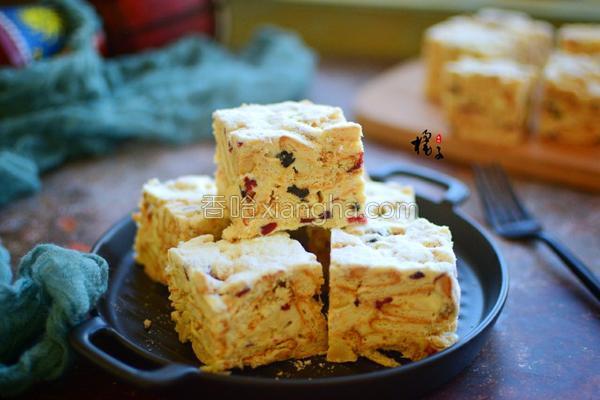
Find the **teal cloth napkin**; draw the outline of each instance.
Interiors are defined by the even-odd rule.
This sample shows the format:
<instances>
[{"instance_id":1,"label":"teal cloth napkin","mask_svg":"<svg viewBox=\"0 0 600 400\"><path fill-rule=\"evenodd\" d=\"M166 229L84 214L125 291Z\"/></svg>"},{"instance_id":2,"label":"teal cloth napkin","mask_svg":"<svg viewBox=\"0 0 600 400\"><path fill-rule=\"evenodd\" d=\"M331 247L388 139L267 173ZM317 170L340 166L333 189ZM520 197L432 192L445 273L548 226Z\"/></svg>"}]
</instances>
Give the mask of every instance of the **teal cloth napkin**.
<instances>
[{"instance_id":1,"label":"teal cloth napkin","mask_svg":"<svg viewBox=\"0 0 600 400\"><path fill-rule=\"evenodd\" d=\"M98 18L90 6L79 0L48 0L44 2L58 8L66 19L69 32L65 47L69 49L68 53L36 62L24 69L0 68L0 151L4 151L0 161L0 206L19 196L34 192L40 187L38 174L76 157L107 154L125 139L141 139L183 144L196 139L211 137L211 113L218 108L235 107L245 102L266 103L301 98L313 75L316 59L314 53L294 34L274 28L265 28L257 33L246 47L234 55L212 40L201 36L187 37L165 48L106 61L95 51L93 39L100 25ZM24 169L15 163L28 164Z\"/></svg>"},{"instance_id":2,"label":"teal cloth napkin","mask_svg":"<svg viewBox=\"0 0 600 400\"><path fill-rule=\"evenodd\" d=\"M9 254L5 248L0 245L0 397L19 394L37 382L56 379L63 373L69 362L71 352L67 337L69 330L74 326L84 320L99 298L107 290L108 266L105 260L97 255L86 254L49 244L35 246L20 262L17 279L11 284L12 277Z\"/></svg>"}]
</instances>

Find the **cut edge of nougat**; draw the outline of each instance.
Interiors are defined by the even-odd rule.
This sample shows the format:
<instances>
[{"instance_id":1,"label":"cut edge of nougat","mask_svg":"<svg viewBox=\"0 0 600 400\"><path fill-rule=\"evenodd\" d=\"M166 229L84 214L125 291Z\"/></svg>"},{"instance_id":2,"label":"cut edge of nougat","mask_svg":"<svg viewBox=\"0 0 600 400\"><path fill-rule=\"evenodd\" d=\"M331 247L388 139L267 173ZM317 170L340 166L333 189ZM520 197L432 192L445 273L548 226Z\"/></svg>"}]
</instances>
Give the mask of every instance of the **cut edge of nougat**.
<instances>
[{"instance_id":1,"label":"cut edge of nougat","mask_svg":"<svg viewBox=\"0 0 600 400\"><path fill-rule=\"evenodd\" d=\"M460 291L456 271L456 259L452 250L451 234L447 227L435 225L421 218L403 223L388 221L374 220L362 228L355 228L353 233L340 229L331 230L332 251L330 269L328 336L329 345L327 359L332 362L353 362L361 355L390 368L399 365L398 361L380 351L391 350L401 352L403 357L418 360L448 347L459 339L456 333L460 303ZM410 250L410 246L403 250L399 260L392 255L381 255L375 250L360 254L371 245L375 237L384 238L394 234L418 236L425 232L424 240L420 242L421 250L431 247L435 260L425 262L411 261L405 252ZM413 296L419 296L424 289L433 290L426 299L441 298L440 306L432 311L444 317L439 324L429 321L426 315L410 316L411 308L402 310L402 304ZM378 338L375 327L384 328L399 335L392 340L388 337L386 342L368 343ZM422 324L426 330L420 334L413 332L401 333L412 325ZM376 283L379 279L390 280L403 284L399 285ZM389 312L400 312L397 316L384 320ZM363 307L363 311L347 311L347 307L354 308ZM408 319L401 323L394 323L394 318ZM368 321L361 320L368 315ZM403 318L402 312L408 313ZM348 323L354 319L358 322ZM414 237L415 244L419 241Z\"/></svg>"},{"instance_id":2,"label":"cut edge of nougat","mask_svg":"<svg viewBox=\"0 0 600 400\"><path fill-rule=\"evenodd\" d=\"M317 204L318 193L323 193L321 204L326 204L330 197L344 208L356 203L363 207L364 167L362 137L362 129L359 124L346 121L340 108L314 104L306 102L287 102L264 105L247 105L235 108L215 111L213 115L213 131L217 144L216 160L218 172L216 176L219 192L225 196L228 207L238 207L238 210L229 210L232 224L223 231L223 237L232 241L267 235L286 230L293 230L312 224L328 228L345 226L357 222L360 218L347 218L323 209L321 214L307 215L302 211L295 210L292 216L278 219L269 216L272 209L292 205L296 207ZM327 162L335 162L337 169L326 180L322 175L310 181L311 171L323 164L324 170L331 166ZM267 145L271 151L261 154L259 160L248 156L250 149L260 152ZM266 171L277 168L284 168L278 179L269 179L274 176ZM342 187L341 182L331 178L348 175L347 186ZM294 150L297 146L314 151L304 157L299 156L304 152ZM252 216L245 218L240 217L246 206ZM256 150L262 140L266 144Z\"/></svg>"},{"instance_id":3,"label":"cut edge of nougat","mask_svg":"<svg viewBox=\"0 0 600 400\"><path fill-rule=\"evenodd\" d=\"M442 79L441 97L443 111L454 134L461 139L500 145L513 145L525 140L529 133L532 120L531 114L539 82L539 73L535 67L507 59L497 59L483 60L466 57L459 60L447 63ZM501 104L502 109L490 109L491 105ZM489 99L490 94L497 98L493 103ZM476 85L481 90L473 90Z\"/></svg>"},{"instance_id":4,"label":"cut edge of nougat","mask_svg":"<svg viewBox=\"0 0 600 400\"><path fill-rule=\"evenodd\" d=\"M569 53L562 51L556 51L550 57L543 74L543 86L537 122L537 134L542 139L569 145L587 145L600 143L600 125L596 123L598 112L600 108L600 53L595 55Z\"/></svg>"},{"instance_id":5,"label":"cut edge of nougat","mask_svg":"<svg viewBox=\"0 0 600 400\"><path fill-rule=\"evenodd\" d=\"M217 192L214 180L206 175L186 175L162 182L155 178L151 179L144 184L139 202L139 209L131 215L138 229L134 241L134 257L137 263L143 266L145 273L154 281L166 284L164 269L166 262L168 249L175 246L180 242L202 234L210 233L218 237L228 223L218 215L214 219L207 216L205 210L207 205L206 201L212 202L216 200L204 196L215 196ZM219 203L214 203L214 207L220 207Z\"/></svg>"},{"instance_id":6,"label":"cut edge of nougat","mask_svg":"<svg viewBox=\"0 0 600 400\"><path fill-rule=\"evenodd\" d=\"M463 57L472 57L482 59L510 59L539 68L543 66L553 46L554 32L552 25L545 21L533 19L525 13L491 8L481 10L475 14L454 16L428 28L425 33L423 43L423 55L425 60L426 74L424 90L428 100L438 104L441 100L441 75L447 62L457 60Z\"/></svg>"},{"instance_id":7,"label":"cut edge of nougat","mask_svg":"<svg viewBox=\"0 0 600 400\"><path fill-rule=\"evenodd\" d=\"M300 244L284 232L273 236L263 237L232 243L222 240L215 242L213 236L205 235L191 240L169 251L169 263L167 270L170 298L174 308L172 315L181 342L190 341L197 356L204 364L203 371L219 372L235 368L254 367L291 358L298 359L326 353L326 320L321 311L322 305L320 295L323 279L321 266L313 255L305 251ZM272 334L261 339L270 343L271 337L280 339L275 346L266 346L261 352L244 355L241 341L250 340L253 346L263 346L259 338L266 332ZM268 256L270 245L287 247L285 254ZM277 330L289 328L294 335L287 336ZM263 308L269 311L268 316L262 312ZM254 321L262 315L266 319ZM269 326L279 327L268 331ZM251 336L258 331L259 337Z\"/></svg>"},{"instance_id":8,"label":"cut edge of nougat","mask_svg":"<svg viewBox=\"0 0 600 400\"><path fill-rule=\"evenodd\" d=\"M562 51L575 54L600 55L600 24L584 23L570 23L568 24L563 24L558 30L558 48Z\"/></svg>"}]
</instances>

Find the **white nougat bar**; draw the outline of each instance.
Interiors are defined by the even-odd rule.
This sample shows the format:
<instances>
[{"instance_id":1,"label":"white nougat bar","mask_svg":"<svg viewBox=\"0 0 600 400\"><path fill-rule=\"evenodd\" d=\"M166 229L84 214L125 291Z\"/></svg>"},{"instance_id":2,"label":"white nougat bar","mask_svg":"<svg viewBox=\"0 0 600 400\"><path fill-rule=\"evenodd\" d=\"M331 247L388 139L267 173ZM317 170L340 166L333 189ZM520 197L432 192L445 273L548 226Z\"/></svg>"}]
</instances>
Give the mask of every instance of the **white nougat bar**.
<instances>
[{"instance_id":1,"label":"white nougat bar","mask_svg":"<svg viewBox=\"0 0 600 400\"><path fill-rule=\"evenodd\" d=\"M391 221L372 219L365 225L331 230L331 256L329 274L328 346L327 359L333 362L349 362L363 356L383 365L396 366L398 362L381 351L398 351L406 358L417 360L439 351L455 343L460 299L460 291L457 279L456 263L450 232L447 227L438 226L421 218L411 221Z\"/></svg>"},{"instance_id":2,"label":"white nougat bar","mask_svg":"<svg viewBox=\"0 0 600 400\"><path fill-rule=\"evenodd\" d=\"M170 250L167 274L170 297L174 310L172 317L181 341L190 341L196 355L205 365L206 370L215 372L248 366L253 367L287 359L299 359L325 353L327 347L326 324L320 297L323 280L322 268L313 254L306 252L298 242L289 238L285 232L268 236L241 240L234 243L222 240L215 243L210 235L200 236Z\"/></svg>"},{"instance_id":3,"label":"white nougat bar","mask_svg":"<svg viewBox=\"0 0 600 400\"><path fill-rule=\"evenodd\" d=\"M139 205L139 211L132 215L137 225L137 231L134 246L136 261L144 266L145 271L149 277L156 281L166 284L164 269L166 265L168 249L176 246L181 242L203 234L211 234L219 238L222 231L229 223L224 216L223 204L216 198L217 192L213 179L207 176L191 175L163 182L153 178L144 185Z\"/></svg>"},{"instance_id":4,"label":"white nougat bar","mask_svg":"<svg viewBox=\"0 0 600 400\"><path fill-rule=\"evenodd\" d=\"M268 235L283 230L293 230L304 226L317 225L325 228L338 227L365 221L357 211L364 206L363 151L361 125L347 121L339 108L314 104L304 101L262 105L246 105L238 108L219 110L213 114L213 130L217 145L216 162L218 166L217 181L219 193L226 196L231 224L223 233L223 237L230 240Z\"/></svg>"}]
</instances>

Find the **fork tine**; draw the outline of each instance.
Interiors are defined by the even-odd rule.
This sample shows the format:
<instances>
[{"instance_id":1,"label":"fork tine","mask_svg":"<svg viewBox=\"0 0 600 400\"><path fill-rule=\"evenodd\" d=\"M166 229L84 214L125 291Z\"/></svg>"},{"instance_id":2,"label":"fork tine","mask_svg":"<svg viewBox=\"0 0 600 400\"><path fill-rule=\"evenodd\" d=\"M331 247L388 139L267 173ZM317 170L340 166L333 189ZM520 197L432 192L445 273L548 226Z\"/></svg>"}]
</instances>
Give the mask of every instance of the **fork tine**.
<instances>
[{"instance_id":1,"label":"fork tine","mask_svg":"<svg viewBox=\"0 0 600 400\"><path fill-rule=\"evenodd\" d=\"M499 216L499 223L506 223L513 222L522 218L522 216L518 208L509 194L509 188L506 186L508 181L500 176L499 170L493 165L485 168L484 171L486 175L494 197L498 206L497 213Z\"/></svg>"},{"instance_id":2,"label":"fork tine","mask_svg":"<svg viewBox=\"0 0 600 400\"><path fill-rule=\"evenodd\" d=\"M475 180L479 195L480 195L480 199L484 207L485 215L488 222L492 227L496 227L499 223L497 214L496 213L497 206L492 192L482 167L477 165L474 167L475 175Z\"/></svg>"},{"instance_id":3,"label":"fork tine","mask_svg":"<svg viewBox=\"0 0 600 400\"><path fill-rule=\"evenodd\" d=\"M523 204L518 198L508 177L504 170L500 165L496 164L494 167L499 183L505 190L507 197L511 200L519 214L519 218L524 219L522 218L530 219L531 217L529 213Z\"/></svg>"},{"instance_id":4,"label":"fork tine","mask_svg":"<svg viewBox=\"0 0 600 400\"><path fill-rule=\"evenodd\" d=\"M512 201L508 198L506 189L499 180L493 165L491 166L487 166L483 168L484 175L486 178L491 194L494 199L496 206L496 213L500 224L506 223L514 220L516 216L512 205Z\"/></svg>"},{"instance_id":5,"label":"fork tine","mask_svg":"<svg viewBox=\"0 0 600 400\"><path fill-rule=\"evenodd\" d=\"M518 203L507 178L499 167L492 165L493 166L479 167L477 171L476 178L480 183L478 185L483 196L482 197L487 204L486 211L489 215L488 221L497 225L518 221L527 217L523 210L522 206Z\"/></svg>"}]
</instances>

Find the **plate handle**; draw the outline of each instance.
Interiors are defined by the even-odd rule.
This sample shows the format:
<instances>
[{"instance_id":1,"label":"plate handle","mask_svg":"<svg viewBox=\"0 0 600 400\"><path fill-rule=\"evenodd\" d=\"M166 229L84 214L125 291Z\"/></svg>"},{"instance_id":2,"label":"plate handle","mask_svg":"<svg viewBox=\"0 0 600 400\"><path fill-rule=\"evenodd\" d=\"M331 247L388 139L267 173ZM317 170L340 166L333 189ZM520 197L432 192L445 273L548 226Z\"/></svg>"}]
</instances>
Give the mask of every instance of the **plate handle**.
<instances>
[{"instance_id":1,"label":"plate handle","mask_svg":"<svg viewBox=\"0 0 600 400\"><path fill-rule=\"evenodd\" d=\"M445 203L453 206L458 205L465 201L469 196L470 192L467 186L459 180L450 176L427 168L412 165L396 164L377 170L374 174L370 174L372 179L378 181L385 181L392 177L399 175L409 176L421 179L445 187L446 191L442 198L441 203Z\"/></svg>"},{"instance_id":2,"label":"plate handle","mask_svg":"<svg viewBox=\"0 0 600 400\"><path fill-rule=\"evenodd\" d=\"M201 373L199 368L178 363L170 364L151 369L140 369L125 363L98 346L93 339L97 334L106 334L122 347L135 352L134 348L130 345L129 341L109 326L99 315L87 320L75 327L71 334L71 342L75 349L81 354L94 361L105 370L109 372L117 375L139 386L143 387L162 386L169 385L195 374Z\"/></svg>"}]
</instances>

